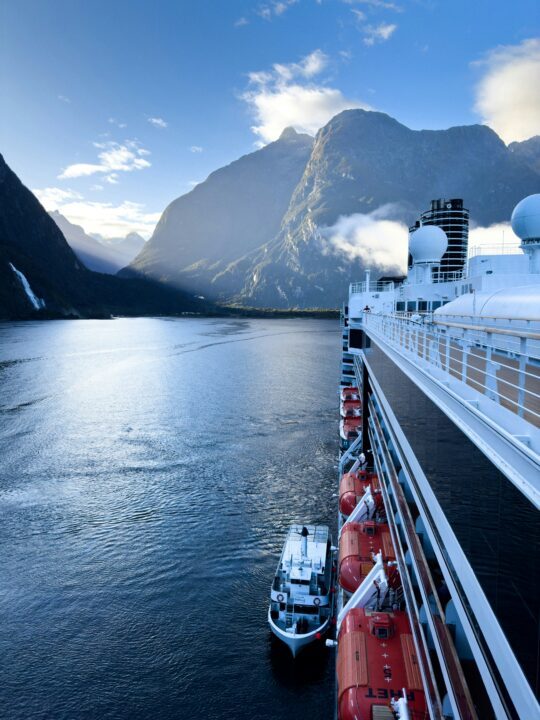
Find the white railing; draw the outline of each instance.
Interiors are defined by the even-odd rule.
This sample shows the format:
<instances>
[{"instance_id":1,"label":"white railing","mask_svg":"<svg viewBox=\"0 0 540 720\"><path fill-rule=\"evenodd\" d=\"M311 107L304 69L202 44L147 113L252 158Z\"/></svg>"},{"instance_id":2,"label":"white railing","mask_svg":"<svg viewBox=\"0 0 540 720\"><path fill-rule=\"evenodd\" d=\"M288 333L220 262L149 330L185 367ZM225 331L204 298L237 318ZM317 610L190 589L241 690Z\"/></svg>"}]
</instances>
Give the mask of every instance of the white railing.
<instances>
[{"instance_id":1,"label":"white railing","mask_svg":"<svg viewBox=\"0 0 540 720\"><path fill-rule=\"evenodd\" d=\"M383 336L386 342L402 353L431 365L466 384L535 426L540 428L540 334L518 330L509 330L461 326L457 328L443 328L402 317L364 312L362 322L366 327Z\"/></svg>"},{"instance_id":2,"label":"white railing","mask_svg":"<svg viewBox=\"0 0 540 720\"><path fill-rule=\"evenodd\" d=\"M503 243L487 245L473 246L468 249L468 259L481 255L522 255L523 253L519 245L519 241L517 238L516 241L509 240L508 243Z\"/></svg>"},{"instance_id":3,"label":"white railing","mask_svg":"<svg viewBox=\"0 0 540 720\"><path fill-rule=\"evenodd\" d=\"M385 292L392 291L396 285L391 281L386 282L374 281L369 282L365 281L362 282L352 283L349 288L349 294L361 294L367 292Z\"/></svg>"}]
</instances>

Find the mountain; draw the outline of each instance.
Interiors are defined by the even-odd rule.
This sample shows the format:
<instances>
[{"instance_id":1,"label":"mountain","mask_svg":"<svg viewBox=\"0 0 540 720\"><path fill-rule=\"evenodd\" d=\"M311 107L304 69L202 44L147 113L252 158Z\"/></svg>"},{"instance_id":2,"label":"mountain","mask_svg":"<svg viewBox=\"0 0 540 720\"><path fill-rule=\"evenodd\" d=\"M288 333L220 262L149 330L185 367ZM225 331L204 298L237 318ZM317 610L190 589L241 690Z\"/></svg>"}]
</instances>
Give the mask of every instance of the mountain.
<instances>
[{"instance_id":1,"label":"mountain","mask_svg":"<svg viewBox=\"0 0 540 720\"><path fill-rule=\"evenodd\" d=\"M0 155L0 319L17 319L51 317L101 317L113 314L137 315L144 314L175 314L185 312L200 312L208 309L209 305L184 292L162 287L154 283L138 279L126 280L90 271L82 264L66 241L60 229L29 189L25 187Z\"/></svg>"},{"instance_id":2,"label":"mountain","mask_svg":"<svg viewBox=\"0 0 540 720\"><path fill-rule=\"evenodd\" d=\"M234 299L239 303L256 306L299 307L337 307L346 295L348 283L362 276L363 266L341 254L329 252L328 245L322 242L320 229L335 224L339 217L358 213L368 214L391 203L392 218L408 224L437 197L463 197L473 222L484 226L509 220L513 207L521 198L538 190L540 175L513 151L487 126L475 125L436 131L413 131L383 113L350 109L334 117L318 134L306 169L294 192L277 237L252 255L246 265L246 258L239 260L246 281ZM239 273L234 262L227 271L235 276Z\"/></svg>"},{"instance_id":3,"label":"mountain","mask_svg":"<svg viewBox=\"0 0 540 720\"><path fill-rule=\"evenodd\" d=\"M536 172L540 172L540 134L527 140L519 142L511 142L508 147L510 151L523 160Z\"/></svg>"},{"instance_id":4,"label":"mountain","mask_svg":"<svg viewBox=\"0 0 540 720\"><path fill-rule=\"evenodd\" d=\"M173 201L165 210L152 237L132 264L122 275L140 274L173 284L189 288L194 292L215 295L211 281L232 262L269 241L279 232L281 220L288 207L292 193L301 177L312 148L313 139L288 127L278 140L214 172L204 181L187 194ZM229 290L234 292L239 286L234 283Z\"/></svg>"},{"instance_id":5,"label":"mountain","mask_svg":"<svg viewBox=\"0 0 540 720\"><path fill-rule=\"evenodd\" d=\"M62 232L65 238L79 259L88 269L103 273L114 274L131 262L144 246L144 239L136 233L130 233L126 237L108 240L96 238L85 233L84 229L80 226L72 223L57 210L50 212L50 215Z\"/></svg>"},{"instance_id":6,"label":"mountain","mask_svg":"<svg viewBox=\"0 0 540 720\"><path fill-rule=\"evenodd\" d=\"M532 159L538 147L535 142L514 144L509 149L489 127L480 125L454 127L447 130L411 130L384 113L352 109L339 114L318 132L315 141L288 128L279 140L211 174L206 181L168 206L150 241L125 273L136 272L174 284L181 283L208 297L256 307L337 307L346 295L348 283L363 275L363 264L335 251L324 238L326 229L344 217L385 212L385 217L409 224L437 197L462 197L471 214L471 222L484 226L508 220L514 206L523 197L538 190L540 176ZM372 260L369 265L382 273L389 271Z\"/></svg>"}]
</instances>

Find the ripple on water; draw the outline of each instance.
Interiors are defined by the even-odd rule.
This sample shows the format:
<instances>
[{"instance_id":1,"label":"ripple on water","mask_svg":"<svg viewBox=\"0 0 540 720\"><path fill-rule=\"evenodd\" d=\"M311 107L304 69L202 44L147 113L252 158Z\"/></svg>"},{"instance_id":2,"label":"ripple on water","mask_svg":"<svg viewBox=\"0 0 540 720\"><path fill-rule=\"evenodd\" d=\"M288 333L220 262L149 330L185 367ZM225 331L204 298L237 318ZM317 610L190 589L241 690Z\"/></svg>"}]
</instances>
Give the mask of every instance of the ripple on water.
<instances>
[{"instance_id":1,"label":"ripple on water","mask_svg":"<svg viewBox=\"0 0 540 720\"><path fill-rule=\"evenodd\" d=\"M294 521L325 522L335 528L336 389L339 367L339 330L337 322L310 320L159 320L143 319L1 326L0 380L8 412L0 413L0 449L4 470L0 483L0 502L4 589L0 598L2 663L0 669L0 702L15 720L32 718L137 720L202 717L214 720L329 718L333 711L333 659L324 647L310 648L293 663L288 650L269 633L266 617L269 588L288 526Z\"/></svg>"}]
</instances>

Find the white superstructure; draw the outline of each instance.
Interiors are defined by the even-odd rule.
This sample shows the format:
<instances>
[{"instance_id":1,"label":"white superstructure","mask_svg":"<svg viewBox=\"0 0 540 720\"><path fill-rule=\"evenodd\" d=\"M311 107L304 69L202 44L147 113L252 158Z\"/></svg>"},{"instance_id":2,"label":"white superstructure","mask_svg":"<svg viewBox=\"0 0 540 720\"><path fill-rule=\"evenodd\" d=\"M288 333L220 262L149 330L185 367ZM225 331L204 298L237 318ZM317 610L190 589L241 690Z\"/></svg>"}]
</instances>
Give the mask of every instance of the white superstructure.
<instances>
[{"instance_id":1,"label":"white superstructure","mask_svg":"<svg viewBox=\"0 0 540 720\"><path fill-rule=\"evenodd\" d=\"M434 692L453 717L462 717L459 673L450 671L447 627L452 628L452 641L463 667L474 661L480 682L475 679L474 700L497 717L540 717L534 684L539 670L533 635L540 605L534 565L538 544L540 496L540 193L522 200L512 213L512 226L522 245L512 251L472 251L463 273L442 273L439 262L446 248L441 228L421 226L410 234L412 265L407 278L394 282L366 281L351 284L345 320L347 357L351 358L355 373L350 383L359 387L365 421L358 448L371 453L391 523L400 529L394 540L403 546L405 562L399 569L406 589L409 584L411 613L418 618L427 658L438 667ZM403 492L404 503L389 502Z\"/></svg>"}]
</instances>

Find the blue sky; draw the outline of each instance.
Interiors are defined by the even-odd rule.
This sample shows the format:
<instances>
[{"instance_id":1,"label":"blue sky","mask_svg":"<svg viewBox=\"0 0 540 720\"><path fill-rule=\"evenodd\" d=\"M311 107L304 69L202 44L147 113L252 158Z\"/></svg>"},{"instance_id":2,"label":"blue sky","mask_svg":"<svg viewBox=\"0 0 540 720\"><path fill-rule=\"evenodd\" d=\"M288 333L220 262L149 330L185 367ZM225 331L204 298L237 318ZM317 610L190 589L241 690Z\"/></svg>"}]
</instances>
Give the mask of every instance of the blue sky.
<instances>
[{"instance_id":1,"label":"blue sky","mask_svg":"<svg viewBox=\"0 0 540 720\"><path fill-rule=\"evenodd\" d=\"M182 1L100 0L1 0L1 152L25 184L36 191L49 210L55 206L87 230L113 236L134 228L148 234L166 205L217 168L275 138L285 123L313 132L335 112L352 105L382 110L412 128L445 128L452 125L487 122L508 141L540 133L539 13L537 0L501 1L359 0Z\"/></svg>"}]
</instances>

